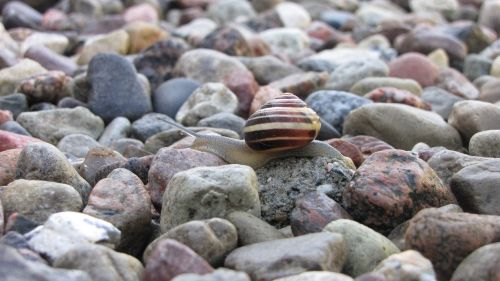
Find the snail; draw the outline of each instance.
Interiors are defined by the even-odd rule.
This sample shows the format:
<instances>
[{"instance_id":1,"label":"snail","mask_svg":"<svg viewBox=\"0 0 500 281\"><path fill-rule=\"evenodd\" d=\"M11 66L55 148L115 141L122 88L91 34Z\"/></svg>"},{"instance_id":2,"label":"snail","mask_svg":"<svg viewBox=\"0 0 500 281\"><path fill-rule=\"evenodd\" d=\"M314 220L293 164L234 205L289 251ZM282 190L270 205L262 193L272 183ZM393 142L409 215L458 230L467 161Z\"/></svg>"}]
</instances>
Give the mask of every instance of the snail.
<instances>
[{"instance_id":1,"label":"snail","mask_svg":"<svg viewBox=\"0 0 500 281\"><path fill-rule=\"evenodd\" d=\"M247 119L244 130L244 141L221 136L207 135L200 135L178 124L170 122L169 123L195 138L191 148L201 151L213 153L229 163L247 165L255 169L261 167L271 160L293 156L301 157L327 156L341 160L349 167L355 169L351 159L343 156L340 152L328 144L320 141L314 140L318 134L321 126L319 116L295 95L286 93L266 103Z\"/></svg>"}]
</instances>

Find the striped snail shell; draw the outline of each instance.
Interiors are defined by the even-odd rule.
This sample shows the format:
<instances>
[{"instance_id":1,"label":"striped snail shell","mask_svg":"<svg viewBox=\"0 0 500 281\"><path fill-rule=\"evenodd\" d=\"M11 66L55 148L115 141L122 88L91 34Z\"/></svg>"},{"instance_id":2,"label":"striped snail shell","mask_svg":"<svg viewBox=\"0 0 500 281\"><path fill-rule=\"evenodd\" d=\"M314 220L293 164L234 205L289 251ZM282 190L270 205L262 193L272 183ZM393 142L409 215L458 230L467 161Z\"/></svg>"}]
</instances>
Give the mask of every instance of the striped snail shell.
<instances>
[{"instance_id":1,"label":"striped snail shell","mask_svg":"<svg viewBox=\"0 0 500 281\"><path fill-rule=\"evenodd\" d=\"M290 93L286 93L266 103L258 110L253 114L249 118L246 122L244 130L244 138L247 146L256 151L266 151L273 152L294 149L304 147L315 139L319 132L321 125L319 117L311 108L307 107L306 103L296 96Z\"/></svg>"}]
</instances>

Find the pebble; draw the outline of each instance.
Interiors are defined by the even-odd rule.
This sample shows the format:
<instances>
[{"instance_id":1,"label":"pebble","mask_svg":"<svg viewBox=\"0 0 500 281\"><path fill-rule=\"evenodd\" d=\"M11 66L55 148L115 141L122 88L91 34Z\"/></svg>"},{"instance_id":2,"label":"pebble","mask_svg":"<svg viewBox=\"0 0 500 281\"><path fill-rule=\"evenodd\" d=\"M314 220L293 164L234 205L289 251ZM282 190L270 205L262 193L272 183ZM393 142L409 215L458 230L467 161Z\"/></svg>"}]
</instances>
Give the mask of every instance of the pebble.
<instances>
[{"instance_id":1,"label":"pebble","mask_svg":"<svg viewBox=\"0 0 500 281\"><path fill-rule=\"evenodd\" d=\"M100 144L105 146L109 146L116 140L127 137L127 136L130 131L131 122L127 118L123 117L116 117L108 124L100 136L98 140Z\"/></svg>"},{"instance_id":2,"label":"pebble","mask_svg":"<svg viewBox=\"0 0 500 281\"><path fill-rule=\"evenodd\" d=\"M152 98L154 112L162 113L174 119L179 109L195 90L201 86L201 84L193 80L184 78L173 78L159 85L159 86L154 92Z\"/></svg>"},{"instance_id":3,"label":"pebble","mask_svg":"<svg viewBox=\"0 0 500 281\"><path fill-rule=\"evenodd\" d=\"M13 1L8 3L3 7L2 12L2 22L5 28L9 29L17 27L22 27L33 28L35 29L41 25L42 19L42 15L38 11L26 4L22 2L18 1Z\"/></svg>"},{"instance_id":4,"label":"pebble","mask_svg":"<svg viewBox=\"0 0 500 281\"><path fill-rule=\"evenodd\" d=\"M157 42L164 40L168 37L168 34L157 25L152 23L149 23L141 21L137 21L128 24L125 29L129 36L130 44L128 52L132 54L138 53L147 48L151 46Z\"/></svg>"},{"instance_id":5,"label":"pebble","mask_svg":"<svg viewBox=\"0 0 500 281\"><path fill-rule=\"evenodd\" d=\"M439 72L438 67L433 64L430 59L423 55L418 53L411 52L402 55L394 60L389 64L389 76L407 79L411 79L416 81L423 87L432 86L435 82L438 76Z\"/></svg>"},{"instance_id":6,"label":"pebble","mask_svg":"<svg viewBox=\"0 0 500 281\"><path fill-rule=\"evenodd\" d=\"M500 91L498 91L498 87L500 82L500 79L489 79L487 78L492 78L488 76L482 76L487 79L483 84L478 87L480 87L480 91L479 100L487 102L496 103L500 100ZM475 81L479 82L479 78L475 80Z\"/></svg>"},{"instance_id":7,"label":"pebble","mask_svg":"<svg viewBox=\"0 0 500 281\"><path fill-rule=\"evenodd\" d=\"M301 273L310 270L321 270L339 272L346 261L347 254L345 240L338 234L325 232L305 235L297 237L264 242L253 244L238 248L229 254L225 261L225 267L248 273L252 280L257 280L270 281L278 278Z\"/></svg>"},{"instance_id":8,"label":"pebble","mask_svg":"<svg viewBox=\"0 0 500 281\"><path fill-rule=\"evenodd\" d=\"M478 101L467 100L457 102L454 104L448 120L449 124L457 129L465 140L468 141L475 134L482 131L500 129L500 107L494 105L490 103ZM474 118L470 118L470 116L474 116Z\"/></svg>"},{"instance_id":9,"label":"pebble","mask_svg":"<svg viewBox=\"0 0 500 281\"><path fill-rule=\"evenodd\" d=\"M195 126L200 120L222 112L229 113L237 113L238 99L236 95L222 83L205 83L194 91L179 109L176 115L176 120L180 123L186 126Z\"/></svg>"},{"instance_id":10,"label":"pebble","mask_svg":"<svg viewBox=\"0 0 500 281\"><path fill-rule=\"evenodd\" d=\"M35 229L24 235L28 240L30 248L48 258L49 261L53 262L75 248L81 245L98 243L110 247L114 247L118 242L120 238L120 231L111 224L105 221L81 213L68 211L52 214L42 226Z\"/></svg>"},{"instance_id":11,"label":"pebble","mask_svg":"<svg viewBox=\"0 0 500 281\"><path fill-rule=\"evenodd\" d=\"M341 91L348 91L361 79L369 77L386 77L389 73L389 68L384 61L377 59L351 59L340 63L330 74L330 79L325 87L326 89Z\"/></svg>"},{"instance_id":12,"label":"pebble","mask_svg":"<svg viewBox=\"0 0 500 281\"><path fill-rule=\"evenodd\" d=\"M149 244L144 253L144 260L149 260L151 252L161 241L172 239L189 247L213 266L219 266L223 264L224 259L229 252L236 248L238 240L238 233L235 226L225 219L215 218L205 220L194 220L180 225L166 232Z\"/></svg>"},{"instance_id":13,"label":"pebble","mask_svg":"<svg viewBox=\"0 0 500 281\"><path fill-rule=\"evenodd\" d=\"M392 254L399 253L399 249L389 240L382 235L367 227L355 221L347 219L339 219L327 224L324 229L325 232L336 233L342 235L346 244L347 256L342 272L350 276L356 277L364 273L372 271L377 265L380 262Z\"/></svg>"},{"instance_id":14,"label":"pebble","mask_svg":"<svg viewBox=\"0 0 500 281\"><path fill-rule=\"evenodd\" d=\"M87 273L94 280L136 280L138 281L142 279L144 268L140 261L133 257L122 253L116 252L104 246L93 244L86 244L80 247L76 247L68 251L53 262L53 266L56 268L79 270Z\"/></svg>"},{"instance_id":15,"label":"pebble","mask_svg":"<svg viewBox=\"0 0 500 281\"><path fill-rule=\"evenodd\" d=\"M163 114L157 113L149 113L144 115L140 118L132 123L130 127L130 135L144 142L150 137L158 133L174 128L170 123L176 123L173 119Z\"/></svg>"},{"instance_id":16,"label":"pebble","mask_svg":"<svg viewBox=\"0 0 500 281\"><path fill-rule=\"evenodd\" d=\"M52 214L65 211L70 211L77 212L81 210L83 206L82 200L79 193L73 187L66 184L36 180L27 180L19 179L10 183L4 187L0 196L3 206L5 217L8 217L14 213L17 213L38 224L43 224Z\"/></svg>"},{"instance_id":17,"label":"pebble","mask_svg":"<svg viewBox=\"0 0 500 281\"><path fill-rule=\"evenodd\" d=\"M287 63L273 56L267 55L268 56L254 57L238 57L239 61L243 63L253 74L257 82L261 85L265 85L269 84L274 81L284 78L293 74L297 74L302 72L299 68L293 65L294 64Z\"/></svg>"},{"instance_id":18,"label":"pebble","mask_svg":"<svg viewBox=\"0 0 500 281\"><path fill-rule=\"evenodd\" d=\"M235 271L223 268L220 268L210 273L201 275L197 274L191 274L187 273L176 276L172 281L251 281L249 277L246 273L242 272Z\"/></svg>"},{"instance_id":19,"label":"pebble","mask_svg":"<svg viewBox=\"0 0 500 281\"><path fill-rule=\"evenodd\" d=\"M204 37L202 41L198 44L198 48L213 49L231 56L238 56L249 57L253 56L253 52L252 48L243 35L238 29L230 27L219 27Z\"/></svg>"},{"instance_id":20,"label":"pebble","mask_svg":"<svg viewBox=\"0 0 500 281\"><path fill-rule=\"evenodd\" d=\"M116 151L121 154L126 158L135 157L139 157L151 154L146 151L142 152L140 151L144 150L144 143L139 140L131 138L123 138L113 141L113 143L108 147Z\"/></svg>"},{"instance_id":21,"label":"pebble","mask_svg":"<svg viewBox=\"0 0 500 281\"><path fill-rule=\"evenodd\" d=\"M372 103L371 101L348 92L324 90L325 91L318 91L313 93L305 100L309 107L310 107L324 120L335 128L338 132L342 132L345 119L349 113L349 112L366 104Z\"/></svg>"},{"instance_id":22,"label":"pebble","mask_svg":"<svg viewBox=\"0 0 500 281\"><path fill-rule=\"evenodd\" d=\"M66 36L58 34L53 33L37 32L33 32L32 34L25 38L21 44L21 52L24 53L33 46L42 46L58 54L62 54L66 49L69 45L69 40Z\"/></svg>"},{"instance_id":23,"label":"pebble","mask_svg":"<svg viewBox=\"0 0 500 281\"><path fill-rule=\"evenodd\" d=\"M87 205L82 212L97 218L110 222L121 231L121 239L117 246L117 250L125 252L135 256L140 255L150 234L151 208L151 204L149 195L142 182L141 179L127 169L120 168L113 170L105 179L99 180L90 193Z\"/></svg>"},{"instance_id":24,"label":"pebble","mask_svg":"<svg viewBox=\"0 0 500 281\"><path fill-rule=\"evenodd\" d=\"M450 280L453 281L464 281L473 279L478 280L489 280L492 276L496 276L498 273L498 265L500 261L500 243L491 243L491 244L483 246L474 251L463 260L459 265L453 274Z\"/></svg>"},{"instance_id":25,"label":"pebble","mask_svg":"<svg viewBox=\"0 0 500 281\"><path fill-rule=\"evenodd\" d=\"M362 135L354 136L350 136L348 135L343 137L343 141L344 140L357 146L365 158L376 152L389 149L393 149L395 148L381 140L371 136Z\"/></svg>"},{"instance_id":26,"label":"pebble","mask_svg":"<svg viewBox=\"0 0 500 281\"><path fill-rule=\"evenodd\" d=\"M448 280L452 275L457 266L471 253L481 247L488 244L495 243L499 238L500 221L498 216L473 214L467 213L448 213L430 208L422 211L411 220L405 238L407 245L413 249L418 251L432 262L438 279ZM450 245L460 245L460 247L452 246ZM421 231L426 228L429 231Z\"/></svg>"},{"instance_id":27,"label":"pebble","mask_svg":"<svg viewBox=\"0 0 500 281\"><path fill-rule=\"evenodd\" d=\"M188 23L178 27L173 33L175 35L181 38L194 45L198 44L209 34L216 29L218 25L213 20L206 18L199 18L195 19Z\"/></svg>"},{"instance_id":28,"label":"pebble","mask_svg":"<svg viewBox=\"0 0 500 281\"><path fill-rule=\"evenodd\" d=\"M497 20L496 16L500 10L500 1L495 0L491 1L492 0L488 1L485 1L481 7L478 21L479 23L488 27L498 32L500 31L500 25Z\"/></svg>"},{"instance_id":29,"label":"pebble","mask_svg":"<svg viewBox=\"0 0 500 281\"><path fill-rule=\"evenodd\" d=\"M361 80L357 82L351 87L350 92L358 95L363 96L378 88L387 87L394 88L411 92L414 96L420 96L422 92L422 88L415 80L390 77L369 77Z\"/></svg>"},{"instance_id":30,"label":"pebble","mask_svg":"<svg viewBox=\"0 0 500 281\"><path fill-rule=\"evenodd\" d=\"M154 23L158 22L158 13L156 8L153 3L147 3L147 1L144 3L138 3L129 7L124 11L123 15L125 22L131 22L140 21L145 22Z\"/></svg>"},{"instance_id":31,"label":"pebble","mask_svg":"<svg viewBox=\"0 0 500 281\"><path fill-rule=\"evenodd\" d=\"M188 247L183 244L172 239L165 239L158 242L151 250L149 257L145 262L146 264L143 277L143 281L164 280L171 280L176 276L186 273L205 274L213 272L214 270L205 260Z\"/></svg>"},{"instance_id":32,"label":"pebble","mask_svg":"<svg viewBox=\"0 0 500 281\"><path fill-rule=\"evenodd\" d=\"M465 99L477 99L479 95L479 91L465 76L456 70L451 68L446 68L440 70L438 77L436 81L435 85L457 96L461 97Z\"/></svg>"},{"instance_id":33,"label":"pebble","mask_svg":"<svg viewBox=\"0 0 500 281\"><path fill-rule=\"evenodd\" d=\"M485 157L500 158L500 147L497 145L499 141L500 135L500 130L487 130L474 134L471 138L469 144L469 151L470 155L477 156Z\"/></svg>"},{"instance_id":34,"label":"pebble","mask_svg":"<svg viewBox=\"0 0 500 281\"><path fill-rule=\"evenodd\" d=\"M217 167L199 167L176 173L169 182L164 194L160 221L162 231L167 231L176 226L194 219L207 219L215 217L225 218L230 212L237 210L245 211L260 217L261 206L259 199L257 177L254 170L247 166L234 164Z\"/></svg>"},{"instance_id":35,"label":"pebble","mask_svg":"<svg viewBox=\"0 0 500 281\"><path fill-rule=\"evenodd\" d=\"M22 135L4 130L0 130L0 152L12 149L19 148L23 148L29 144L35 142L42 142L41 140L30 136Z\"/></svg>"},{"instance_id":36,"label":"pebble","mask_svg":"<svg viewBox=\"0 0 500 281\"><path fill-rule=\"evenodd\" d=\"M97 141L87 135L79 134L72 134L66 136L59 141L58 145L58 149L65 153L70 154L78 158L85 158L85 157L90 149L101 146Z\"/></svg>"},{"instance_id":37,"label":"pebble","mask_svg":"<svg viewBox=\"0 0 500 281\"><path fill-rule=\"evenodd\" d=\"M6 110L10 111L15 119L18 115L23 112L28 110L28 105L26 96L20 93L15 93L8 95L4 96L0 96L0 110Z\"/></svg>"},{"instance_id":38,"label":"pebble","mask_svg":"<svg viewBox=\"0 0 500 281\"><path fill-rule=\"evenodd\" d=\"M226 129L231 130L237 133L243 139L243 131L245 124L246 120L242 118L231 113L221 112L205 118L201 119L196 125L200 127L209 127Z\"/></svg>"},{"instance_id":39,"label":"pebble","mask_svg":"<svg viewBox=\"0 0 500 281\"><path fill-rule=\"evenodd\" d=\"M125 59L115 54L97 54L90 62L87 73L87 78L91 85L92 90L88 100L89 108L92 112L100 117L106 122L108 122L119 116L125 117L133 121L145 114L152 111L152 106L149 95L140 84L135 70L133 65ZM118 84L109 83L109 81L116 81L124 81ZM117 99L120 103L116 104Z\"/></svg>"},{"instance_id":40,"label":"pebble","mask_svg":"<svg viewBox=\"0 0 500 281\"><path fill-rule=\"evenodd\" d=\"M97 36L91 40L86 41L85 45L83 46L78 58L77 63L80 65L86 65L90 63L93 57L105 51L109 53L123 55L127 54L129 50L130 46L130 37L125 30L119 30L106 34Z\"/></svg>"},{"instance_id":41,"label":"pebble","mask_svg":"<svg viewBox=\"0 0 500 281\"><path fill-rule=\"evenodd\" d=\"M20 153L21 153L22 149L18 148L19 149L11 149L0 152L0 186L5 186L11 182L15 180L16 168ZM2 224L4 220L0 220L0 224ZM0 229L4 229L1 226Z\"/></svg>"},{"instance_id":42,"label":"pebble","mask_svg":"<svg viewBox=\"0 0 500 281\"><path fill-rule=\"evenodd\" d=\"M329 197L324 193L316 191L317 192L309 192L302 197L296 200L294 208L290 215L290 219L291 229L294 236L304 235L310 233L321 232L326 225L333 221L341 219L351 219L351 216L343 209L341 205Z\"/></svg>"},{"instance_id":43,"label":"pebble","mask_svg":"<svg viewBox=\"0 0 500 281\"><path fill-rule=\"evenodd\" d=\"M463 71L465 76L471 81L474 81L475 79L484 75L489 75L490 71L493 61L487 57L476 54L469 54L465 59L464 63L464 67Z\"/></svg>"},{"instance_id":44,"label":"pebble","mask_svg":"<svg viewBox=\"0 0 500 281\"><path fill-rule=\"evenodd\" d=\"M410 150L417 142L423 142L433 146L444 146L453 149L458 149L463 146L459 133L455 128L447 124L440 116L435 113L401 104L387 104L377 103L364 106L350 112L344 123L344 133L355 135L371 135L387 142L397 148ZM380 112L384 112L384 118L381 118ZM395 116L391 119L387 116Z\"/></svg>"},{"instance_id":45,"label":"pebble","mask_svg":"<svg viewBox=\"0 0 500 281\"><path fill-rule=\"evenodd\" d=\"M25 79L37 74L45 73L47 70L38 63L32 60L28 59L23 59L18 63L10 67L4 68L0 70L0 96L4 96L9 95L15 93L21 82Z\"/></svg>"},{"instance_id":46,"label":"pebble","mask_svg":"<svg viewBox=\"0 0 500 281\"><path fill-rule=\"evenodd\" d=\"M273 54L282 54L287 56L291 58L298 54L305 51L309 46L309 39L306 33L300 29L294 28L288 28L284 27L280 28L269 29L265 31L260 33L259 35L270 48Z\"/></svg>"},{"instance_id":47,"label":"pebble","mask_svg":"<svg viewBox=\"0 0 500 281\"><path fill-rule=\"evenodd\" d=\"M414 250L408 250L403 252L391 255L379 263L373 272L380 273L388 280L436 280L436 275L433 268L432 263L418 252Z\"/></svg>"},{"instance_id":48,"label":"pebble","mask_svg":"<svg viewBox=\"0 0 500 281\"><path fill-rule=\"evenodd\" d=\"M456 102L463 101L464 99L453 94L443 89L434 86L425 88L421 96L422 100L431 105L432 111L440 115L443 119L447 120L452 110L453 106Z\"/></svg>"},{"instance_id":49,"label":"pebble","mask_svg":"<svg viewBox=\"0 0 500 281\"><path fill-rule=\"evenodd\" d=\"M299 274L285 277L276 279L273 281L352 281L355 280L346 275L339 273L323 271L309 271Z\"/></svg>"},{"instance_id":50,"label":"pebble","mask_svg":"<svg viewBox=\"0 0 500 281\"><path fill-rule=\"evenodd\" d=\"M78 107L73 109L58 109L30 112L23 112L18 116L17 121L35 137L55 145L63 138L68 135L75 134L85 134L95 139L101 134L104 129L104 123L101 118L100 118L87 109L82 107Z\"/></svg>"},{"instance_id":51,"label":"pebble","mask_svg":"<svg viewBox=\"0 0 500 281\"><path fill-rule=\"evenodd\" d=\"M269 84L269 86L277 89L283 92L293 93L297 96L302 99L306 99L310 94L318 90L323 88L325 84L329 79L329 75L325 72L321 73L311 72L304 73L293 74L281 79L275 81Z\"/></svg>"},{"instance_id":52,"label":"pebble","mask_svg":"<svg viewBox=\"0 0 500 281\"><path fill-rule=\"evenodd\" d=\"M326 140L327 143L332 146L336 149L343 155L347 157L351 158L356 167L359 167L362 163L364 161L364 157L362 152L360 148L359 148L354 144L348 141L343 139L334 138L332 139Z\"/></svg>"},{"instance_id":53,"label":"pebble","mask_svg":"<svg viewBox=\"0 0 500 281\"><path fill-rule=\"evenodd\" d=\"M5 122L12 121L13 119L13 113L8 110L0 110L0 124L4 124Z\"/></svg>"},{"instance_id":54,"label":"pebble","mask_svg":"<svg viewBox=\"0 0 500 281\"><path fill-rule=\"evenodd\" d=\"M235 211L228 214L227 219L236 227L237 231L238 245L243 246L267 241L271 241L286 238L286 236L277 229L261 219L249 213L242 211Z\"/></svg>"},{"instance_id":55,"label":"pebble","mask_svg":"<svg viewBox=\"0 0 500 281\"><path fill-rule=\"evenodd\" d=\"M431 110L431 105L423 100L419 97L408 91L400 89L389 87L381 87L383 88L378 88L368 93L364 97L369 99L374 102L383 103L398 103L408 105L417 108L425 110Z\"/></svg>"},{"instance_id":56,"label":"pebble","mask_svg":"<svg viewBox=\"0 0 500 281\"><path fill-rule=\"evenodd\" d=\"M44 142L34 142L25 146L21 152L17 163L16 174L16 179L37 180L42 180L65 184L72 186L80 195L84 204L86 204L88 196L92 188L78 173L64 155L56 147ZM50 162L50 166L46 164Z\"/></svg>"},{"instance_id":57,"label":"pebble","mask_svg":"<svg viewBox=\"0 0 500 281\"><path fill-rule=\"evenodd\" d=\"M100 169L104 166L117 162L125 161L127 159L116 151L105 147L100 146L90 149L88 152L80 166L79 172L82 176L90 185L94 186L98 182L97 175Z\"/></svg>"}]
</instances>

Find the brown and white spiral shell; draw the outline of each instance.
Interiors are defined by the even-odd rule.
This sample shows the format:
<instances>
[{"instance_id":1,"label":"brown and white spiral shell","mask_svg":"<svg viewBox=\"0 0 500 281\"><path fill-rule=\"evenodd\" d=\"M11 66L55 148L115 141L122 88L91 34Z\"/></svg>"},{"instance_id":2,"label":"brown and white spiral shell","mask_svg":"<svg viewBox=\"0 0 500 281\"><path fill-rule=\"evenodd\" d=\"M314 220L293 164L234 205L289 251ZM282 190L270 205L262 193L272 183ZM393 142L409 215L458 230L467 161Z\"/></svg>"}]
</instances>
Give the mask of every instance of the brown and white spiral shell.
<instances>
[{"instance_id":1,"label":"brown and white spiral shell","mask_svg":"<svg viewBox=\"0 0 500 281\"><path fill-rule=\"evenodd\" d=\"M273 152L294 149L306 146L315 139L319 132L321 125L319 117L313 110L307 107L306 103L296 96L288 93L280 96L266 103L258 110L250 116L245 125L244 132L244 138L247 146L256 151L266 151Z\"/></svg>"}]
</instances>

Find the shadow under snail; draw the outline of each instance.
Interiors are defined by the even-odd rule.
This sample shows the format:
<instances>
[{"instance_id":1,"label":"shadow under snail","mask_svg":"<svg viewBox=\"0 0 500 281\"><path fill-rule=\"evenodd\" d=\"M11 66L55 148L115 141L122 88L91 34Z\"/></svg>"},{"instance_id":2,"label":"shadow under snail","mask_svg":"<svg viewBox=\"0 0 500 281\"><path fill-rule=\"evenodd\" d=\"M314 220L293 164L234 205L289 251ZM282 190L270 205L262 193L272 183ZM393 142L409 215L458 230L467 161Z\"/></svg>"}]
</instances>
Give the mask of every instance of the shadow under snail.
<instances>
[{"instance_id":1,"label":"shadow under snail","mask_svg":"<svg viewBox=\"0 0 500 281\"><path fill-rule=\"evenodd\" d=\"M319 116L295 95L287 93L267 102L258 110L247 119L244 130L244 140L239 140L222 136L198 134L180 125L170 122L169 123L195 138L191 148L196 150L213 153L229 163L247 165L255 169L261 167L271 160L293 156L298 157L307 157L324 156L338 159L352 169L356 169L351 159L343 156L338 150L326 143L315 140L321 127Z\"/></svg>"}]
</instances>

